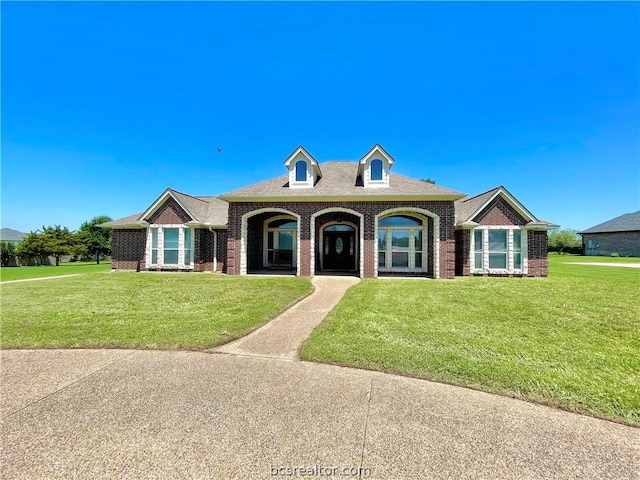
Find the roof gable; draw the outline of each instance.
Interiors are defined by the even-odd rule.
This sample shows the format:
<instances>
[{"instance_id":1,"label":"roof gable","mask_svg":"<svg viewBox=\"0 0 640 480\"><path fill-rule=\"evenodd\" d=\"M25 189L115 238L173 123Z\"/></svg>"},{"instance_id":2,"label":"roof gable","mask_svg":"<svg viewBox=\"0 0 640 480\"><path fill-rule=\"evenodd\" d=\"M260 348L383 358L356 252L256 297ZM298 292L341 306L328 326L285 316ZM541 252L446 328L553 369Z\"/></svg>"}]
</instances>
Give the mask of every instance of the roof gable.
<instances>
[{"instance_id":1,"label":"roof gable","mask_svg":"<svg viewBox=\"0 0 640 480\"><path fill-rule=\"evenodd\" d=\"M312 166L315 174L318 178L322 176L321 172L320 167L316 159L302 146L299 146L285 159L284 164L288 169L291 169L291 163L300 159L304 159L308 161Z\"/></svg>"},{"instance_id":2,"label":"roof gable","mask_svg":"<svg viewBox=\"0 0 640 480\"><path fill-rule=\"evenodd\" d=\"M145 212L140 216L138 220L147 222L172 198L190 219L194 221L195 217L184 204L183 201L187 195L181 193L173 190L171 188L167 188Z\"/></svg>"},{"instance_id":3,"label":"roof gable","mask_svg":"<svg viewBox=\"0 0 640 480\"><path fill-rule=\"evenodd\" d=\"M504 201L519 215L526 221L525 227L530 230L548 230L560 226L550 222L538 219L507 190L504 186L500 186L470 198L464 198L454 202L455 210L455 226L463 228L473 228L480 224L476 221L484 212L487 207L491 206L496 199L500 197Z\"/></svg>"},{"instance_id":4,"label":"roof gable","mask_svg":"<svg viewBox=\"0 0 640 480\"><path fill-rule=\"evenodd\" d=\"M389 167L395 162L394 158L386 152L382 146L378 144L375 144L370 151L365 154L359 161L359 165L365 165L367 161L375 157L379 157L380 158L388 163Z\"/></svg>"}]
</instances>

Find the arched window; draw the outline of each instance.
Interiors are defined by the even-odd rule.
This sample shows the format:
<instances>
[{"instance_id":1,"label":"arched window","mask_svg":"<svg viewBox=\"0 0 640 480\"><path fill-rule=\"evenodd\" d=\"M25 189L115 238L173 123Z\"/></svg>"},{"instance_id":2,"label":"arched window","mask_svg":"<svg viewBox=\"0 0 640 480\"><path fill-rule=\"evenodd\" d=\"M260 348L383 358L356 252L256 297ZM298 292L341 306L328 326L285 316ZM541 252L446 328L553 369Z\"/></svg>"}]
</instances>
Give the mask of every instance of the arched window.
<instances>
[{"instance_id":1,"label":"arched window","mask_svg":"<svg viewBox=\"0 0 640 480\"><path fill-rule=\"evenodd\" d=\"M371 181L383 181L383 164L382 160L378 159L372 160L370 165L371 173Z\"/></svg>"},{"instance_id":2,"label":"arched window","mask_svg":"<svg viewBox=\"0 0 640 480\"><path fill-rule=\"evenodd\" d=\"M303 160L300 160L296 162L295 167L296 172L295 175L295 180L298 182L303 182L307 181L307 162Z\"/></svg>"},{"instance_id":3,"label":"arched window","mask_svg":"<svg viewBox=\"0 0 640 480\"><path fill-rule=\"evenodd\" d=\"M426 226L426 220L416 217L405 215L386 216L378 222L378 265L379 271L389 271L396 270L419 271L424 269L423 262L424 245Z\"/></svg>"}]
</instances>

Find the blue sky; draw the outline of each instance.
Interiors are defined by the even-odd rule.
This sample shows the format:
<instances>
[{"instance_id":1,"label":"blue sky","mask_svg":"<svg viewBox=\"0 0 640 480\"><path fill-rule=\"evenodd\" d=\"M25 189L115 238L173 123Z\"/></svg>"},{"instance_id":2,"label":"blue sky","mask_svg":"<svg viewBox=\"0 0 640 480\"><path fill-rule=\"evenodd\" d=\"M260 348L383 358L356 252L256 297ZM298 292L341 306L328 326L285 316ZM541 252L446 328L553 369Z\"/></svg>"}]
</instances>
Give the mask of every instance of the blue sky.
<instances>
[{"instance_id":1,"label":"blue sky","mask_svg":"<svg viewBox=\"0 0 640 480\"><path fill-rule=\"evenodd\" d=\"M378 142L396 159L394 172L418 178L433 178L439 184L474 196L501 183L537 216L569 228L583 229L640 208L640 8L639 2L496 3L340 3L104 2L32 3L1 2L2 104L2 226L27 232L54 223L77 229L81 222L103 213L117 218L145 210L168 186L193 195L216 195L285 173L282 161L301 143L318 161L358 159Z\"/></svg>"}]
</instances>

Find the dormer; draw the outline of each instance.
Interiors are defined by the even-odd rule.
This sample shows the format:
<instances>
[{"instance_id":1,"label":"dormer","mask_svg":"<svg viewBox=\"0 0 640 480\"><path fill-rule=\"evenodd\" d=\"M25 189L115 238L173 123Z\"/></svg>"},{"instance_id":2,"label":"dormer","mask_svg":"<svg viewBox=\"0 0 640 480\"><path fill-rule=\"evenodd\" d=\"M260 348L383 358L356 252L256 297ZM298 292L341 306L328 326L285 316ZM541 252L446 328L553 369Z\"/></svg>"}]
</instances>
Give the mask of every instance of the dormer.
<instances>
[{"instance_id":1,"label":"dormer","mask_svg":"<svg viewBox=\"0 0 640 480\"><path fill-rule=\"evenodd\" d=\"M361 177L365 188L385 188L389 186L389 171L395 160L377 143L367 154L360 159L358 167L358 173Z\"/></svg>"},{"instance_id":2,"label":"dormer","mask_svg":"<svg viewBox=\"0 0 640 480\"><path fill-rule=\"evenodd\" d=\"M316 182L322 175L317 161L300 145L284 162L289 171L289 188L312 188Z\"/></svg>"}]
</instances>

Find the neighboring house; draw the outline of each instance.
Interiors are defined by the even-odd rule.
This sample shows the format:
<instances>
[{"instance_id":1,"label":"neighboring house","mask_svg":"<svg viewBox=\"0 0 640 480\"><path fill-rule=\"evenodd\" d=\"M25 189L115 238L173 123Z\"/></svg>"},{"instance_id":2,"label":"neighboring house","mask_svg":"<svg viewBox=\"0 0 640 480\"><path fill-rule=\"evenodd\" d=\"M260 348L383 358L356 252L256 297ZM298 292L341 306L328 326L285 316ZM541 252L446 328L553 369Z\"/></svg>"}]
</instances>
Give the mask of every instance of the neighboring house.
<instances>
[{"instance_id":1,"label":"neighboring house","mask_svg":"<svg viewBox=\"0 0 640 480\"><path fill-rule=\"evenodd\" d=\"M640 211L625 214L580 232L582 236L583 250L585 255L592 256L609 256L612 254L617 254L621 256L640 256Z\"/></svg>"},{"instance_id":2,"label":"neighboring house","mask_svg":"<svg viewBox=\"0 0 640 480\"><path fill-rule=\"evenodd\" d=\"M380 145L376 145L357 162L343 161L319 163L302 147L297 148L284 162L288 174L215 197L194 197L168 189L143 213L102 224L113 229L112 268L120 269L217 271L240 275L272 269L284 269L303 277L323 272L346 272L369 278L385 275L405 275L452 279L456 275L547 276L547 230L558 226L537 219L502 186L472 198L453 190L390 172L395 161Z\"/></svg>"},{"instance_id":3,"label":"neighboring house","mask_svg":"<svg viewBox=\"0 0 640 480\"><path fill-rule=\"evenodd\" d=\"M8 242L17 245L27 234L8 228L2 228L0 231L0 242Z\"/></svg>"}]
</instances>

